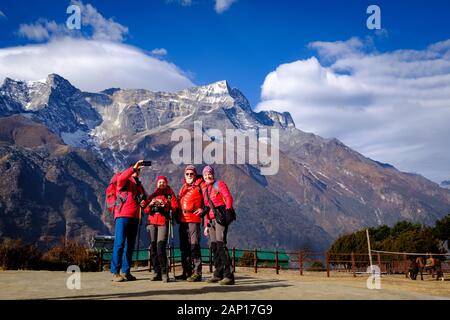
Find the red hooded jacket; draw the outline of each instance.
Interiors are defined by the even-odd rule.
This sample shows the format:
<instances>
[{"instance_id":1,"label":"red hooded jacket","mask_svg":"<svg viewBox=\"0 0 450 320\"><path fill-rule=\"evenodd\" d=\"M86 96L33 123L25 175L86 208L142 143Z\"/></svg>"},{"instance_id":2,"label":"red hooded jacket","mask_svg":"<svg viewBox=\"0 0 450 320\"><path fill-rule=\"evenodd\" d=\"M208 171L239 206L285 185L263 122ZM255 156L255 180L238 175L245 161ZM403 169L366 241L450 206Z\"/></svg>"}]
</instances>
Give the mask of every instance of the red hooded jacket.
<instances>
[{"instance_id":1,"label":"red hooded jacket","mask_svg":"<svg viewBox=\"0 0 450 320\"><path fill-rule=\"evenodd\" d=\"M198 209L203 207L203 199L202 192L206 185L201 176L197 176L194 182L190 185L186 183L186 180L179 193L179 199L181 211L180 218L180 222L193 223L201 223L201 215L199 214L197 215L193 213Z\"/></svg>"},{"instance_id":2,"label":"red hooded jacket","mask_svg":"<svg viewBox=\"0 0 450 320\"><path fill-rule=\"evenodd\" d=\"M164 214L167 214L171 209L174 214L179 207L177 199L175 194L170 186L165 187L164 189L156 188L153 193L153 194L148 197L147 202L150 203L154 199L161 200L164 205L163 207L160 207L160 211L156 212L151 212L151 206L147 206L144 211L148 216L148 223L154 225L166 225L166 219Z\"/></svg>"},{"instance_id":3,"label":"red hooded jacket","mask_svg":"<svg viewBox=\"0 0 450 320\"><path fill-rule=\"evenodd\" d=\"M141 184L138 184L135 178L131 176L135 173L132 166L124 171L118 176L117 181L117 192L126 200L121 207L120 210L116 210L114 214L114 219L123 217L130 218L140 218L140 207L136 199L137 193L145 195L145 191Z\"/></svg>"},{"instance_id":4,"label":"red hooded jacket","mask_svg":"<svg viewBox=\"0 0 450 320\"><path fill-rule=\"evenodd\" d=\"M230 210L233 206L233 199L231 194L225 182L221 180L217 180L218 191L215 189L214 184L217 181L211 184L207 184L203 191L203 195L205 206L210 207L207 194L208 195L214 207L223 206ZM205 215L205 220L204 225L207 226L208 222L214 218L214 212L211 208L208 214Z\"/></svg>"}]
</instances>

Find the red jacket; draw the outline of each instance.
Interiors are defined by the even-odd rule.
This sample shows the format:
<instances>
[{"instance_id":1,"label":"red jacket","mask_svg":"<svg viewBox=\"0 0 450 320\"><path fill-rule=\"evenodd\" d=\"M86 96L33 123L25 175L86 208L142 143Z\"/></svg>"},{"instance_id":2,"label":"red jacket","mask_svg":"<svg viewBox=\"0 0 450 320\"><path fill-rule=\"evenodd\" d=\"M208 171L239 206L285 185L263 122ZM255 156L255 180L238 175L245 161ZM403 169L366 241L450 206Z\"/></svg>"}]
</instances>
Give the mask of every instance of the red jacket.
<instances>
[{"instance_id":1,"label":"red jacket","mask_svg":"<svg viewBox=\"0 0 450 320\"><path fill-rule=\"evenodd\" d=\"M223 206L230 210L233 206L233 199L229 190L225 182L221 180L216 181L212 184L207 184L203 191L203 195L205 206L210 206L207 195L208 195L214 207ZM211 207L208 215L207 213L205 216L205 227L211 219L214 219L214 213ZM217 184L218 190L215 189L214 184Z\"/></svg>"},{"instance_id":2,"label":"red jacket","mask_svg":"<svg viewBox=\"0 0 450 320\"><path fill-rule=\"evenodd\" d=\"M201 223L201 215L199 214L197 215L193 214L196 210L203 207L203 199L202 192L206 185L201 176L197 176L196 180L190 185L185 182L179 193L179 199L181 211L180 216L180 222L197 223Z\"/></svg>"},{"instance_id":3,"label":"red jacket","mask_svg":"<svg viewBox=\"0 0 450 320\"><path fill-rule=\"evenodd\" d=\"M164 189L156 188L152 195L148 197L147 201L149 204L152 199L161 200L164 206L159 208L161 210L155 213L151 211L151 206L147 206L144 211L148 216L148 224L157 225L166 225L166 219L164 214L168 214L171 209L174 214L179 207L177 199L175 194L169 185Z\"/></svg>"},{"instance_id":4,"label":"red jacket","mask_svg":"<svg viewBox=\"0 0 450 320\"><path fill-rule=\"evenodd\" d=\"M114 217L115 219L120 217L135 218L139 219L140 215L140 207L136 199L137 193L145 195L145 191L141 184L138 185L136 179L132 176L134 172L132 166L119 175L117 179L117 193L121 195L126 200L121 207L115 210Z\"/></svg>"}]
</instances>

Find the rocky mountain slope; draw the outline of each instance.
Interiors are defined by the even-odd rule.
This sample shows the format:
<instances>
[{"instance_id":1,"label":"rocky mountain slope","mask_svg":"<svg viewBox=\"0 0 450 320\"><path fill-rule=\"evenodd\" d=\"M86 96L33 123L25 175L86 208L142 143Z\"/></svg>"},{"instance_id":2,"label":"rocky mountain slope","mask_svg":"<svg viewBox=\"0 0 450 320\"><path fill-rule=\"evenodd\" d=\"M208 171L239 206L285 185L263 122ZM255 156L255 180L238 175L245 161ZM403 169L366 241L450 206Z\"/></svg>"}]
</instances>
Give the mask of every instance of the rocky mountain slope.
<instances>
[{"instance_id":1,"label":"rocky mountain slope","mask_svg":"<svg viewBox=\"0 0 450 320\"><path fill-rule=\"evenodd\" d=\"M27 242L36 243L42 247L49 246L64 239L77 239L84 242L88 242L96 232L109 233L110 231L101 219L103 200L103 193L112 171L89 152L65 145L60 138L51 132L44 126L21 116L0 117L0 237L19 238Z\"/></svg>"},{"instance_id":2,"label":"rocky mountain slope","mask_svg":"<svg viewBox=\"0 0 450 320\"><path fill-rule=\"evenodd\" d=\"M272 111L254 112L243 94L223 81L174 93L111 88L98 93L81 92L57 75L50 75L45 81L28 83L6 79L0 90L0 116L19 114L41 123L58 135L63 142L74 147L81 147L114 171L121 169L129 163L141 158L153 160L154 166L143 171L143 180L147 189L153 189L155 177L160 174L168 175L172 185L177 191L181 185L183 165L174 164L171 152L180 141L172 141L172 134L178 129L186 129L194 142L194 122L202 121L203 147L223 141L226 129L234 129L244 134L254 132L263 141L263 130L277 129L279 133L279 172L274 175L262 175L262 165L249 163L217 165L218 175L228 182L235 197L239 218L231 229L230 243L246 247L295 248L306 247L322 250L337 236L363 227L394 223L403 219L431 224L450 211L450 191L418 175L400 172L392 166L369 159L351 149L336 139L326 139L297 129L289 113L280 113Z\"/></svg>"}]
</instances>

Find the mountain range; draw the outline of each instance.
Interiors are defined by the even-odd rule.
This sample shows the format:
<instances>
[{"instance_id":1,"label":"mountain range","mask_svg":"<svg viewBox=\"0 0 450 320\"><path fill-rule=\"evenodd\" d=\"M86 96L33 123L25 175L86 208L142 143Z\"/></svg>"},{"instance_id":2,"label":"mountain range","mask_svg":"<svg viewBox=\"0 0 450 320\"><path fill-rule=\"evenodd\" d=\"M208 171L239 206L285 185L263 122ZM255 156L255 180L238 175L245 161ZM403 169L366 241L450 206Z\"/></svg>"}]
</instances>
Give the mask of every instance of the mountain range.
<instances>
[{"instance_id":1,"label":"mountain range","mask_svg":"<svg viewBox=\"0 0 450 320\"><path fill-rule=\"evenodd\" d=\"M172 148L179 142L171 140L172 133L179 128L193 133L194 121L201 121L204 135L211 129L233 129L243 132L259 132L263 129L279 129L279 172L274 175L263 175L259 164L215 164L218 178L226 181L234 197L238 219L230 228L229 244L244 248L272 248L325 250L337 236L365 227L386 224L391 225L400 220L407 220L431 224L450 212L450 191L417 174L401 172L391 165L372 160L353 150L337 139L328 139L297 129L290 114L271 111L254 112L244 94L224 81L187 89L174 93L134 89L111 88L97 93L83 92L59 75L51 74L45 80L27 82L6 78L0 89L0 237L20 237L29 242L55 241L58 236L87 240L95 233L111 232L113 225L110 218L105 224L101 218L103 207L103 192L112 174L139 159L152 160L153 166L142 171L142 180L147 191L153 191L156 176L163 174L168 176L171 185L177 193L182 184L183 165L175 164L171 157ZM216 140L216 136L209 136L210 141L203 141L204 147Z\"/></svg>"}]
</instances>

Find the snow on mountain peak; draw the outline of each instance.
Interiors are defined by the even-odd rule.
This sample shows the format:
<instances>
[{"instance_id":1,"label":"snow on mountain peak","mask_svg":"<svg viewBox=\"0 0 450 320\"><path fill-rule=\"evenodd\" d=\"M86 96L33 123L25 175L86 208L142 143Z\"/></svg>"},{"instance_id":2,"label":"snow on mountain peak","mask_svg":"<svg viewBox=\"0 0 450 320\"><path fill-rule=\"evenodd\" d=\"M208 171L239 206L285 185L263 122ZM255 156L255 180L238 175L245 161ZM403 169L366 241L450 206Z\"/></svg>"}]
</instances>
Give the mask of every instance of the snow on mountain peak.
<instances>
[{"instance_id":1,"label":"snow on mountain peak","mask_svg":"<svg viewBox=\"0 0 450 320\"><path fill-rule=\"evenodd\" d=\"M46 84L47 80L46 78L42 78L44 79L34 80L27 81L27 85L29 86L33 86L42 84Z\"/></svg>"},{"instance_id":2,"label":"snow on mountain peak","mask_svg":"<svg viewBox=\"0 0 450 320\"><path fill-rule=\"evenodd\" d=\"M47 78L46 83L47 85L51 86L52 89L60 89L61 91L65 93L72 94L76 91L78 91L78 89L73 86L69 81L57 74L49 74Z\"/></svg>"},{"instance_id":3,"label":"snow on mountain peak","mask_svg":"<svg viewBox=\"0 0 450 320\"><path fill-rule=\"evenodd\" d=\"M212 95L216 96L223 95L229 95L230 93L230 88L226 80L222 80L220 81L205 85L193 87L182 91L183 92L189 91L190 92L200 92L208 96L212 96Z\"/></svg>"},{"instance_id":4,"label":"snow on mountain peak","mask_svg":"<svg viewBox=\"0 0 450 320\"><path fill-rule=\"evenodd\" d=\"M222 80L211 84L203 86L200 86L215 94L229 94L230 90L228 83L226 80Z\"/></svg>"},{"instance_id":5,"label":"snow on mountain peak","mask_svg":"<svg viewBox=\"0 0 450 320\"><path fill-rule=\"evenodd\" d=\"M201 103L211 104L223 107L230 107L234 105L234 100L230 94L230 88L228 85L227 81L224 80L203 86L193 87L182 91L177 94L180 98L185 99L191 100L196 102Z\"/></svg>"}]
</instances>

